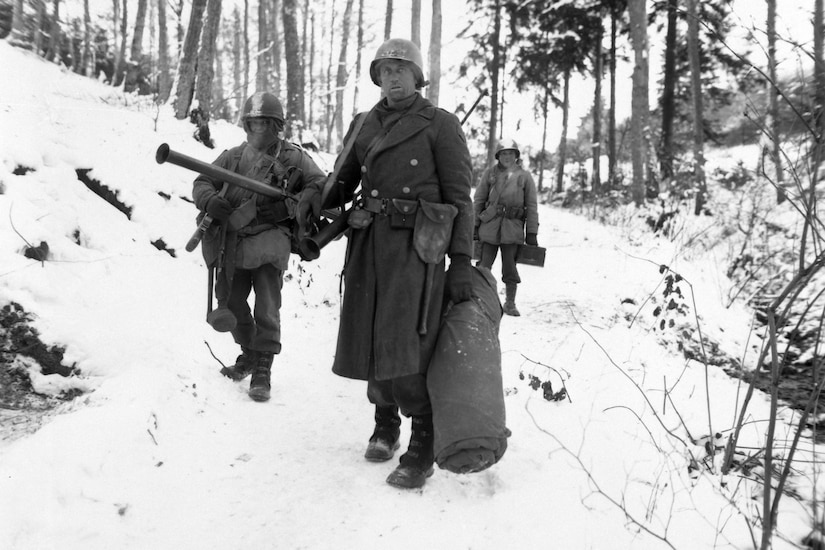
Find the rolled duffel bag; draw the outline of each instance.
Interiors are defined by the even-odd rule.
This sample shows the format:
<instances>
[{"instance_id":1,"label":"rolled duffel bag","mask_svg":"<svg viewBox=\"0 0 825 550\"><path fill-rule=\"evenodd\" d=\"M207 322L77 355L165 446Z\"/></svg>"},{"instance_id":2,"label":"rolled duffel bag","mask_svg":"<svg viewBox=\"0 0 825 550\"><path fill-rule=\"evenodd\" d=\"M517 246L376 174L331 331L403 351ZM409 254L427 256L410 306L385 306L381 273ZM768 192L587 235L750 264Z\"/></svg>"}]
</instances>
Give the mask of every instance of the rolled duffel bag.
<instances>
[{"instance_id":1,"label":"rolled duffel bag","mask_svg":"<svg viewBox=\"0 0 825 550\"><path fill-rule=\"evenodd\" d=\"M439 467L455 473L479 472L495 464L504 454L510 433L505 424L505 411L501 369L501 354L498 332L502 311L496 288L496 281L488 268L473 268L473 299L457 304L450 304L444 314L427 376L427 384L433 411L435 460Z\"/></svg>"}]
</instances>

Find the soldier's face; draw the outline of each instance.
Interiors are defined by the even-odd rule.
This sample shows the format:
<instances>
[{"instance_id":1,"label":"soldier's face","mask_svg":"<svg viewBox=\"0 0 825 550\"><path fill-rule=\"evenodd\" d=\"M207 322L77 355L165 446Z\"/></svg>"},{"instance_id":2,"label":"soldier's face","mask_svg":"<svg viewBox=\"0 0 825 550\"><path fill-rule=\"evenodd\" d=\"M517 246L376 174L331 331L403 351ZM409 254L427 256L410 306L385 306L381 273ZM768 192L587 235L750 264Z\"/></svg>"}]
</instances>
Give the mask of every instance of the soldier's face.
<instances>
[{"instance_id":1,"label":"soldier's face","mask_svg":"<svg viewBox=\"0 0 825 550\"><path fill-rule=\"evenodd\" d=\"M247 135L247 143L257 150L263 150L267 148L277 140L278 134L278 129L274 119L266 118L260 118L256 117L247 119L245 123L245 128Z\"/></svg>"},{"instance_id":2,"label":"soldier's face","mask_svg":"<svg viewBox=\"0 0 825 550\"><path fill-rule=\"evenodd\" d=\"M516 152L511 150L500 151L498 161L504 168L508 168L514 165L516 160Z\"/></svg>"},{"instance_id":3,"label":"soldier's face","mask_svg":"<svg viewBox=\"0 0 825 550\"><path fill-rule=\"evenodd\" d=\"M380 62L377 68L383 94L387 99L390 106L411 96L415 93L415 75L411 65L408 61L388 59Z\"/></svg>"}]
</instances>

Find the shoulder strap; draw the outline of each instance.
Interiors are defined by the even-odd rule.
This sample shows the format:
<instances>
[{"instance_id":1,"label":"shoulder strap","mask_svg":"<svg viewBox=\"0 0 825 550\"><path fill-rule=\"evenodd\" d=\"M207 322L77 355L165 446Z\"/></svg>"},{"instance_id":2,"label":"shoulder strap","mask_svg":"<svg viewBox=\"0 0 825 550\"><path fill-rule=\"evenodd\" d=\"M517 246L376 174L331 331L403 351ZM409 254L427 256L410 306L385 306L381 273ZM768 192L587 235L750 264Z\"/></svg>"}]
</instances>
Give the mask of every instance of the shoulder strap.
<instances>
[{"instance_id":1,"label":"shoulder strap","mask_svg":"<svg viewBox=\"0 0 825 550\"><path fill-rule=\"evenodd\" d=\"M364 112L357 115L352 134L345 144L343 149L336 162L333 171L326 180L321 196L321 204L323 204L334 186L339 174L343 163L352 150L355 141L369 112Z\"/></svg>"}]
</instances>

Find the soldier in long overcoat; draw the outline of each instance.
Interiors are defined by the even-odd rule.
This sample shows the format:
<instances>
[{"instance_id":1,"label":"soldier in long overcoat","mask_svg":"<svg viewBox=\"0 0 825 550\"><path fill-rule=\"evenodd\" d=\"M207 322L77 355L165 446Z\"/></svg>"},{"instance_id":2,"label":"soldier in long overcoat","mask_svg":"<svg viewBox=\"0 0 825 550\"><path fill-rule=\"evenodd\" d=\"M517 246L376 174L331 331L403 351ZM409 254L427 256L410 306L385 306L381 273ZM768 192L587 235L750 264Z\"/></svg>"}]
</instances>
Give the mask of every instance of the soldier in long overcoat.
<instances>
[{"instance_id":1,"label":"soldier in long overcoat","mask_svg":"<svg viewBox=\"0 0 825 550\"><path fill-rule=\"evenodd\" d=\"M425 84L420 50L409 40L390 39L380 47L369 71L374 82L381 87L384 97L372 110L355 117L344 143L355 135L353 148L340 162L339 183L326 205L350 200L360 183L360 195L350 216L349 242L344 271L344 295L333 371L340 376L368 381L368 398L376 407L376 426L365 456L370 461L390 460L398 446L400 420L397 411L413 419L410 447L386 482L403 488L420 487L432 472L432 412L426 388L426 371L435 346L444 299L460 302L470 298L473 215L470 195L472 168L465 137L456 116L435 106L416 92ZM445 255L450 257L450 270L445 273Z\"/></svg>"}]
</instances>

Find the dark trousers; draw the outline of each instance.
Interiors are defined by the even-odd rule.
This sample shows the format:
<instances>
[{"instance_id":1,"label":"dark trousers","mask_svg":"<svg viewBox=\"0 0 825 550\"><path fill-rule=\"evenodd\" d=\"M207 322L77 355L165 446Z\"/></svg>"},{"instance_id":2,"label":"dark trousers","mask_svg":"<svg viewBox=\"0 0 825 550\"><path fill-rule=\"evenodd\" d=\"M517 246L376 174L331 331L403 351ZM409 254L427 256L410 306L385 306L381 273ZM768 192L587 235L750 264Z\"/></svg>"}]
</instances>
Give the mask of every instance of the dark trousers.
<instances>
[{"instance_id":1,"label":"dark trousers","mask_svg":"<svg viewBox=\"0 0 825 550\"><path fill-rule=\"evenodd\" d=\"M251 350L276 354L281 352L280 327L281 291L283 283L283 271L270 264L265 264L253 270L235 269L230 289L225 277L220 277L216 283L215 293L219 305L225 304L237 319L237 326L231 333L236 343ZM249 308L248 297L253 289L255 294L254 312Z\"/></svg>"},{"instance_id":2,"label":"dark trousers","mask_svg":"<svg viewBox=\"0 0 825 550\"><path fill-rule=\"evenodd\" d=\"M374 377L374 369L370 367L367 386L367 395L370 402L378 406L398 406L403 416L420 416L432 414L431 406L426 384L426 376L422 374L409 375L391 379L378 381Z\"/></svg>"},{"instance_id":3,"label":"dark trousers","mask_svg":"<svg viewBox=\"0 0 825 550\"><path fill-rule=\"evenodd\" d=\"M491 269L494 262L497 256L498 250L500 247L502 259L502 282L505 284L519 284L521 280L516 265L516 255L518 244L503 244L499 245L483 242L482 249L481 258L477 265Z\"/></svg>"}]
</instances>

